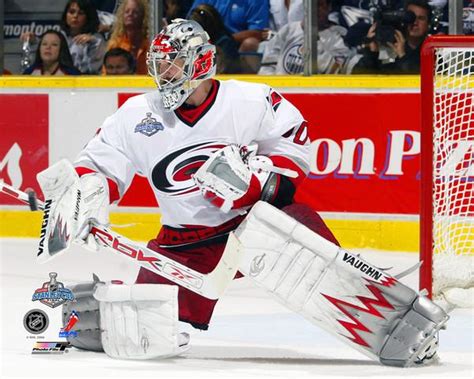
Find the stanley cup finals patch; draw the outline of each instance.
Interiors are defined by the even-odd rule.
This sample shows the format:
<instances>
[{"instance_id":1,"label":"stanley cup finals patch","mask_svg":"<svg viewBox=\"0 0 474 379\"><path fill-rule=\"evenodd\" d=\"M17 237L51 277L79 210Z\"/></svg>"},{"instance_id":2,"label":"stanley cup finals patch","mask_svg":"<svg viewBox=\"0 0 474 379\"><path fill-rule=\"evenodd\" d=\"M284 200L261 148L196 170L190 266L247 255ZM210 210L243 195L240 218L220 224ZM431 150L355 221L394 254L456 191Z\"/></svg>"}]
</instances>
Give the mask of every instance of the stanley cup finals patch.
<instances>
[{"instance_id":1,"label":"stanley cup finals patch","mask_svg":"<svg viewBox=\"0 0 474 379\"><path fill-rule=\"evenodd\" d=\"M32 301L38 300L42 303L52 308L54 308L68 301L74 300L74 294L68 289L64 287L63 283L57 281L57 273L51 272L49 274L50 278L50 282L44 282L41 288L36 289L32 297Z\"/></svg>"},{"instance_id":2,"label":"stanley cup finals patch","mask_svg":"<svg viewBox=\"0 0 474 379\"><path fill-rule=\"evenodd\" d=\"M148 137L150 137L157 133L158 131L163 130L164 130L164 128L163 124L159 122L154 118L151 117L152 113L151 112L147 112L146 114L146 118L142 119L140 123L138 123L135 127L135 133L139 133L143 134Z\"/></svg>"}]
</instances>

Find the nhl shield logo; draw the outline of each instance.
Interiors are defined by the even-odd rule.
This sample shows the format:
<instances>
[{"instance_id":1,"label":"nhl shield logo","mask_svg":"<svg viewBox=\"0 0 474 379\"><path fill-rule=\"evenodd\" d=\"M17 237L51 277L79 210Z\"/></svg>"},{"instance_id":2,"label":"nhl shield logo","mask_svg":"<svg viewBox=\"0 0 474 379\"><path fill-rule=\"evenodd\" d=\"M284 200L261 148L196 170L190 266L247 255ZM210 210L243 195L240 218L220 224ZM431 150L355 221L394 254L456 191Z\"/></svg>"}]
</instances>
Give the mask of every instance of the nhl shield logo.
<instances>
[{"instance_id":1,"label":"nhl shield logo","mask_svg":"<svg viewBox=\"0 0 474 379\"><path fill-rule=\"evenodd\" d=\"M57 281L57 273L52 272L49 274L50 278L50 282L44 282L41 288L38 288L34 293L32 297L32 301L38 300L42 303L52 308L54 308L65 303L66 301L70 301L74 300L74 295L71 290L64 287L63 283Z\"/></svg>"},{"instance_id":2,"label":"nhl shield logo","mask_svg":"<svg viewBox=\"0 0 474 379\"><path fill-rule=\"evenodd\" d=\"M154 118L151 117L152 113L147 111L146 115L146 119L145 117L141 122L136 125L135 129L135 133L139 133L143 134L148 137L150 137L157 133L158 131L163 130L164 130L164 126Z\"/></svg>"},{"instance_id":3,"label":"nhl shield logo","mask_svg":"<svg viewBox=\"0 0 474 379\"><path fill-rule=\"evenodd\" d=\"M27 331L32 334L40 334L45 331L48 327L49 323L49 319L46 313L39 309L33 309L26 313L23 320L24 326Z\"/></svg>"}]
</instances>

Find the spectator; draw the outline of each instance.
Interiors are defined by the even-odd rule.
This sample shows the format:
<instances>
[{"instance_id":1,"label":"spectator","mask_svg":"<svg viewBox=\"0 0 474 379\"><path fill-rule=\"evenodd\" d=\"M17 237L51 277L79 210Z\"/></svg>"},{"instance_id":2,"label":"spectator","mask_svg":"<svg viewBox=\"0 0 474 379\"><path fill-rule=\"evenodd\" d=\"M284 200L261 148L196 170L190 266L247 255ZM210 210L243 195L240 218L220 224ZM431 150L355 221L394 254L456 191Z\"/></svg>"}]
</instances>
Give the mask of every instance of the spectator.
<instances>
[{"instance_id":1,"label":"spectator","mask_svg":"<svg viewBox=\"0 0 474 379\"><path fill-rule=\"evenodd\" d=\"M277 32L285 25L288 23L288 10L291 0L269 0L270 13L269 14L269 26L272 31Z\"/></svg>"},{"instance_id":2,"label":"spectator","mask_svg":"<svg viewBox=\"0 0 474 379\"><path fill-rule=\"evenodd\" d=\"M74 65L83 74L98 74L103 61L105 50L105 41L102 35L98 32L99 20L96 10L89 0L69 0L65 8L61 18L61 26L62 32L65 36ZM35 43L36 37L32 32L22 33L20 38L23 42L29 40L30 43Z\"/></svg>"},{"instance_id":3,"label":"spectator","mask_svg":"<svg viewBox=\"0 0 474 379\"><path fill-rule=\"evenodd\" d=\"M54 30L49 30L40 37L39 45L36 51L34 63L22 73L26 75L42 75L46 76L53 75L79 75L80 71L74 67L71 55L67 43L66 39L63 34Z\"/></svg>"},{"instance_id":4,"label":"spectator","mask_svg":"<svg viewBox=\"0 0 474 379\"><path fill-rule=\"evenodd\" d=\"M299 22L303 21L304 17L304 13L303 0L289 0L288 11L288 16L287 14L288 22Z\"/></svg>"},{"instance_id":5,"label":"spectator","mask_svg":"<svg viewBox=\"0 0 474 379\"><path fill-rule=\"evenodd\" d=\"M374 23L369 29L361 58L354 69L354 73L363 74L375 73L390 74L418 74L420 69L420 51L422 43L429 33L431 16L431 8L426 0L407 0L405 7L406 11L413 12L414 16L414 21L406 26L403 30L395 29L393 38L393 42L380 40L380 37L376 37L377 23ZM382 55L385 51L386 56Z\"/></svg>"},{"instance_id":6,"label":"spectator","mask_svg":"<svg viewBox=\"0 0 474 379\"><path fill-rule=\"evenodd\" d=\"M375 12L384 10L385 11L398 10L403 8L404 0L380 0L376 1L370 0L335 0L333 3L333 10L335 14L331 16L337 21L337 23L349 29L353 24L367 22L369 18L370 20Z\"/></svg>"},{"instance_id":7,"label":"spectator","mask_svg":"<svg viewBox=\"0 0 474 379\"><path fill-rule=\"evenodd\" d=\"M432 0L428 3L432 8L433 12L432 29L433 34L441 33L446 34L449 32L449 9L448 0ZM463 10L462 14L463 24L463 34L468 35L474 35L474 0L463 0Z\"/></svg>"},{"instance_id":8,"label":"spectator","mask_svg":"<svg viewBox=\"0 0 474 379\"><path fill-rule=\"evenodd\" d=\"M271 39L282 27L288 23L288 11L291 0L269 0L269 28L264 30L262 34L262 40L259 44L258 52L261 52L265 48L267 41Z\"/></svg>"},{"instance_id":9,"label":"spectator","mask_svg":"<svg viewBox=\"0 0 474 379\"><path fill-rule=\"evenodd\" d=\"M100 23L98 28L99 32L105 35L107 39L110 32L113 24L115 21L115 14L119 4L119 0L91 0L92 5L93 4L97 11Z\"/></svg>"},{"instance_id":10,"label":"spectator","mask_svg":"<svg viewBox=\"0 0 474 379\"><path fill-rule=\"evenodd\" d=\"M465 0L464 2L463 15L463 28L464 34L469 35L474 35L474 0Z\"/></svg>"},{"instance_id":11,"label":"spectator","mask_svg":"<svg viewBox=\"0 0 474 379\"><path fill-rule=\"evenodd\" d=\"M214 6L221 15L227 28L228 28L239 45L239 51L243 53L256 52L260 43L263 39L265 31L269 25L269 4L268 0L261 0L257 1L251 0L195 0L191 9L193 9L200 4L205 3Z\"/></svg>"},{"instance_id":12,"label":"spectator","mask_svg":"<svg viewBox=\"0 0 474 379\"><path fill-rule=\"evenodd\" d=\"M303 28L304 26L303 21L292 22L283 27L268 43L265 49L259 74L263 75L284 74L282 75L303 73L304 63L303 57L304 55L303 47L304 37ZM355 52L348 48L344 43L343 39L346 33L346 29L340 26L331 24L328 19L331 6L331 0L320 0L318 4L318 22L319 28L318 53L318 73L325 74L350 73L351 62Z\"/></svg>"},{"instance_id":13,"label":"spectator","mask_svg":"<svg viewBox=\"0 0 474 379\"><path fill-rule=\"evenodd\" d=\"M96 9L88 0L69 0L62 15L61 24L62 29L65 33L71 55L75 66L84 74L99 74L105 52L105 41L102 35L98 31L99 21Z\"/></svg>"},{"instance_id":14,"label":"spectator","mask_svg":"<svg viewBox=\"0 0 474 379\"><path fill-rule=\"evenodd\" d=\"M106 53L104 59L104 69L106 75L132 75L135 71L135 63L132 55L127 51L123 49L119 48L113 48Z\"/></svg>"},{"instance_id":15,"label":"spectator","mask_svg":"<svg viewBox=\"0 0 474 379\"><path fill-rule=\"evenodd\" d=\"M171 23L173 19L179 18L183 19L187 18L190 9L193 1L191 0L164 0L164 17L166 24Z\"/></svg>"},{"instance_id":16,"label":"spectator","mask_svg":"<svg viewBox=\"0 0 474 379\"><path fill-rule=\"evenodd\" d=\"M98 13L102 12L106 12L110 14L115 14L119 5L121 2L121 0L90 0L93 5L97 9Z\"/></svg>"},{"instance_id":17,"label":"spectator","mask_svg":"<svg viewBox=\"0 0 474 379\"><path fill-rule=\"evenodd\" d=\"M209 35L211 43L216 46L216 69L218 74L238 74L249 70L244 70L243 67L244 63L241 61L238 50L238 46L231 33L225 26L221 16L213 6L206 4L201 4L192 10L189 18L198 22Z\"/></svg>"},{"instance_id":18,"label":"spectator","mask_svg":"<svg viewBox=\"0 0 474 379\"><path fill-rule=\"evenodd\" d=\"M116 21L112 29L112 34L108 44L108 50L118 47L130 52L136 63L136 74L147 74L146 58L149 42L149 6L147 0L125 0L119 6L116 17Z\"/></svg>"},{"instance_id":19,"label":"spectator","mask_svg":"<svg viewBox=\"0 0 474 379\"><path fill-rule=\"evenodd\" d=\"M287 3L287 19L289 23L299 21L304 21L304 9L303 0L285 0L285 3ZM339 18L339 14L338 9L340 1L336 0L332 0L331 3L331 11L327 18L334 24L340 25ZM342 26L347 27L343 25Z\"/></svg>"}]
</instances>

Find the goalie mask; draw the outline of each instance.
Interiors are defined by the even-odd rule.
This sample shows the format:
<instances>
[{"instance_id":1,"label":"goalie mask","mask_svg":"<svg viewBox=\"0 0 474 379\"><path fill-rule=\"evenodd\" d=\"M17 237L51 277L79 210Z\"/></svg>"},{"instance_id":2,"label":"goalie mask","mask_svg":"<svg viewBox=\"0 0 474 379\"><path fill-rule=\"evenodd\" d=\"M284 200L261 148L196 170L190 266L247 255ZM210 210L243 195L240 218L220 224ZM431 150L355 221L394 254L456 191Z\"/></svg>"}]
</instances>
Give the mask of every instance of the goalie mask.
<instances>
[{"instance_id":1,"label":"goalie mask","mask_svg":"<svg viewBox=\"0 0 474 379\"><path fill-rule=\"evenodd\" d=\"M209 43L209 36L197 22L191 20L175 19L158 34L151 43L147 58L148 72L154 79L160 93L164 108L169 111L175 110L189 97L201 81L213 77L216 69L215 58L215 46Z\"/></svg>"}]
</instances>

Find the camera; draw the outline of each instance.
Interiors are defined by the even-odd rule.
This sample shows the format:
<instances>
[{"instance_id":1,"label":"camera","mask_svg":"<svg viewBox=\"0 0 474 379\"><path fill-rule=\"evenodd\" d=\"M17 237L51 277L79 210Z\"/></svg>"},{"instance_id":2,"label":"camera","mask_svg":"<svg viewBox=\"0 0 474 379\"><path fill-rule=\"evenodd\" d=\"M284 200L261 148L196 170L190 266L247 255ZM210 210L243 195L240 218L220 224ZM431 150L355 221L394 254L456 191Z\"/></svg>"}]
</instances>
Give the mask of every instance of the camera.
<instances>
[{"instance_id":1,"label":"camera","mask_svg":"<svg viewBox=\"0 0 474 379\"><path fill-rule=\"evenodd\" d=\"M412 11L396 10L394 11L381 11L377 12L374 16L374 21L377 22L377 27L375 33L375 40L382 44L393 43L396 41L395 36L395 30L399 30L403 32L407 25L414 23L416 19L416 15Z\"/></svg>"},{"instance_id":2,"label":"camera","mask_svg":"<svg viewBox=\"0 0 474 379\"><path fill-rule=\"evenodd\" d=\"M374 40L381 45L387 46L387 43L393 43L396 41L395 36L395 29L404 33L408 25L413 24L416 20L416 16L413 12L400 9L396 10L395 2L391 0L370 0L368 6L368 10L355 8L350 6L341 6L341 13L344 18L345 22L349 25L347 34L345 38L345 43L351 47L357 47L370 41L365 38L371 25L376 21L377 25L375 32Z\"/></svg>"}]
</instances>

